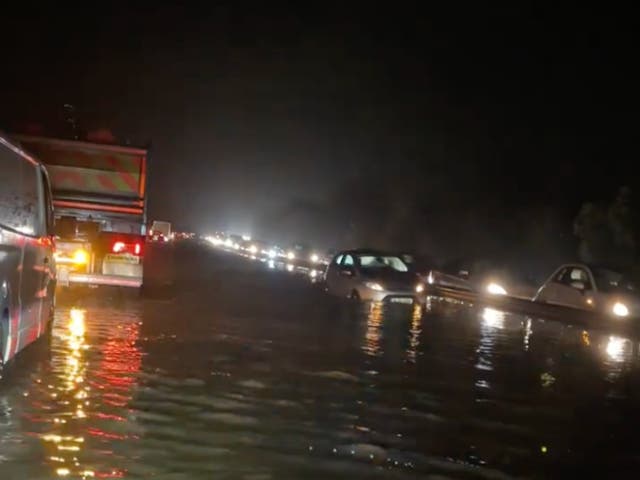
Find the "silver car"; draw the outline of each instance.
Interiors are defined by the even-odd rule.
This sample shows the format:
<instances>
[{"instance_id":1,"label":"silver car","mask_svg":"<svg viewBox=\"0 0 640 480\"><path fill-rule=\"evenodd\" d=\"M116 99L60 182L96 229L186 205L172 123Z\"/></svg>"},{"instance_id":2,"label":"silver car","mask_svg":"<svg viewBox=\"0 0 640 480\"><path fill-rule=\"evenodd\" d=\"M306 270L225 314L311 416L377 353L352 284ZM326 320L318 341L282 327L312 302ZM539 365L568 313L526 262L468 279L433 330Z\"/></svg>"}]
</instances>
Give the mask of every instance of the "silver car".
<instances>
[{"instance_id":1,"label":"silver car","mask_svg":"<svg viewBox=\"0 0 640 480\"><path fill-rule=\"evenodd\" d=\"M560 305L591 311L595 311L613 317L640 317L640 300L635 285L622 274L609 268L580 264L566 264L558 268L538 290L533 299L534 301Z\"/></svg>"},{"instance_id":2,"label":"silver car","mask_svg":"<svg viewBox=\"0 0 640 480\"><path fill-rule=\"evenodd\" d=\"M49 331L53 317L56 280L55 271L53 225L53 214L48 176L44 166L0 133L0 368L10 361L17 353Z\"/></svg>"},{"instance_id":3,"label":"silver car","mask_svg":"<svg viewBox=\"0 0 640 480\"><path fill-rule=\"evenodd\" d=\"M378 251L370 250L352 250L342 252L336 255L331 262L325 274L326 288L329 294L361 301L375 301L406 304L423 303L425 298L425 287L416 273L412 272L399 256Z\"/></svg>"}]
</instances>

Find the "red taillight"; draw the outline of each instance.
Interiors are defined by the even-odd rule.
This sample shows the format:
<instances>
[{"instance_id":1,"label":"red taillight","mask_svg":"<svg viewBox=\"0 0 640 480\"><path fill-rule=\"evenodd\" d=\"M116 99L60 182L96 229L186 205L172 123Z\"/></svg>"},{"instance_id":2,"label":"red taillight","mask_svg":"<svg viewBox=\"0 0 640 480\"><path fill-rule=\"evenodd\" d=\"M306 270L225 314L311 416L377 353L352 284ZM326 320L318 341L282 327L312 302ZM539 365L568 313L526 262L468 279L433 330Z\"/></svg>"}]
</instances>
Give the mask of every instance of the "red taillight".
<instances>
[{"instance_id":1,"label":"red taillight","mask_svg":"<svg viewBox=\"0 0 640 480\"><path fill-rule=\"evenodd\" d=\"M121 241L115 241L112 246L112 252L118 254L122 254L126 253L133 254L137 256L140 256L142 252L142 244L138 242L134 243L125 243Z\"/></svg>"}]
</instances>

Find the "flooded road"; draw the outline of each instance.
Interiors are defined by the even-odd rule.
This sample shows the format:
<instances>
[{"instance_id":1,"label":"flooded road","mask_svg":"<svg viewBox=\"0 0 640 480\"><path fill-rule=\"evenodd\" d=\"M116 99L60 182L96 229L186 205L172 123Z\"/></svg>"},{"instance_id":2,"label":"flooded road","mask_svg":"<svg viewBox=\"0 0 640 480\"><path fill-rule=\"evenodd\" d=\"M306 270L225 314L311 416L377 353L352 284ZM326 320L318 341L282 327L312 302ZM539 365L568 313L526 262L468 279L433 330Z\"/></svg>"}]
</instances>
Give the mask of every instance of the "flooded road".
<instances>
[{"instance_id":1,"label":"flooded road","mask_svg":"<svg viewBox=\"0 0 640 480\"><path fill-rule=\"evenodd\" d=\"M146 299L115 290L76 292L59 298L52 338L25 351L0 385L0 470L7 479L96 478L206 479L221 478L255 480L313 478L546 478L613 473L631 475L639 465L640 402L639 345L638 340L491 309L432 299L426 313L408 308L389 309L376 305L360 309L330 301L317 288L285 272L267 271L261 264L199 247L177 250L178 280L171 298Z\"/></svg>"}]
</instances>

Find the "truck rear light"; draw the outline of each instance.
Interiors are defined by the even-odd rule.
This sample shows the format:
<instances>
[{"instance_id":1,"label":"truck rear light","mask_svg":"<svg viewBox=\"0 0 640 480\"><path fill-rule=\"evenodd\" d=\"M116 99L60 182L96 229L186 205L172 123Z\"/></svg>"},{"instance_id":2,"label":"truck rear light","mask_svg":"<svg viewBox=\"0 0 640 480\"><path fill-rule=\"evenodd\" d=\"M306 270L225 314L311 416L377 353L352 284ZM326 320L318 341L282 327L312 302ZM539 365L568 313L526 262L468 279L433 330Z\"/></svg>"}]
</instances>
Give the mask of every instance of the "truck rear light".
<instances>
[{"instance_id":1,"label":"truck rear light","mask_svg":"<svg viewBox=\"0 0 640 480\"><path fill-rule=\"evenodd\" d=\"M118 240L113 243L111 249L113 253L118 254L124 254L126 253L137 256L141 256L143 249L143 245L139 242L125 243L124 241Z\"/></svg>"}]
</instances>

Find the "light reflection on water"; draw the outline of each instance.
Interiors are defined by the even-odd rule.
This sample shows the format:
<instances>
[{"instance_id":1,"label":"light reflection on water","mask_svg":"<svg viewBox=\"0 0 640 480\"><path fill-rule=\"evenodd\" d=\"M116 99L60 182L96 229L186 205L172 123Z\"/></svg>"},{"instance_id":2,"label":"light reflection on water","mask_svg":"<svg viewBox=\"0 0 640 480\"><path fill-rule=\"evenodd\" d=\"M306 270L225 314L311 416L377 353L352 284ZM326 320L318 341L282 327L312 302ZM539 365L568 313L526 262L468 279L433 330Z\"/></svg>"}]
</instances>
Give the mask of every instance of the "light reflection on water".
<instances>
[{"instance_id":1,"label":"light reflection on water","mask_svg":"<svg viewBox=\"0 0 640 480\"><path fill-rule=\"evenodd\" d=\"M363 347L362 348L365 353L372 356L380 356L383 352L381 346L384 306L381 302L371 302L369 305L368 314L366 318L366 330Z\"/></svg>"},{"instance_id":2,"label":"light reflection on water","mask_svg":"<svg viewBox=\"0 0 640 480\"><path fill-rule=\"evenodd\" d=\"M636 343L629 338L503 312L499 309L446 304L440 312L430 301L424 313L420 307L393 309L374 303L352 315L329 316L302 305L304 314L263 318L249 315L214 321L200 305L199 314L187 315L183 304L160 304L146 312L136 303L117 308L76 307L58 310L49 359L36 359L0 395L0 448L0 465L17 478L177 478L346 478L415 478L425 473L454 478L499 477L503 474L544 476L550 460L569 463L583 448L573 433L585 423L575 415L577 399L590 399L595 408L581 413L590 417L588 436L622 426L608 424L619 408L613 402L635 405L640 387L628 377L637 370Z\"/></svg>"},{"instance_id":3,"label":"light reflection on water","mask_svg":"<svg viewBox=\"0 0 640 480\"><path fill-rule=\"evenodd\" d=\"M96 311L73 307L59 312L53 333L51 371L44 379L50 400L44 409L42 391L30 396L34 408L39 414L36 427L42 432L39 436L47 453L46 458L52 473L59 477L72 478L122 478L125 473L121 466L114 464L116 449L112 446L105 449L100 446L106 442L110 443L127 440L128 436L108 431L115 425L113 420L124 421L123 417L113 414L114 409L121 411L128 406L140 367L141 359L136 343L139 333L139 325L135 318L119 314L110 320Z\"/></svg>"}]
</instances>

